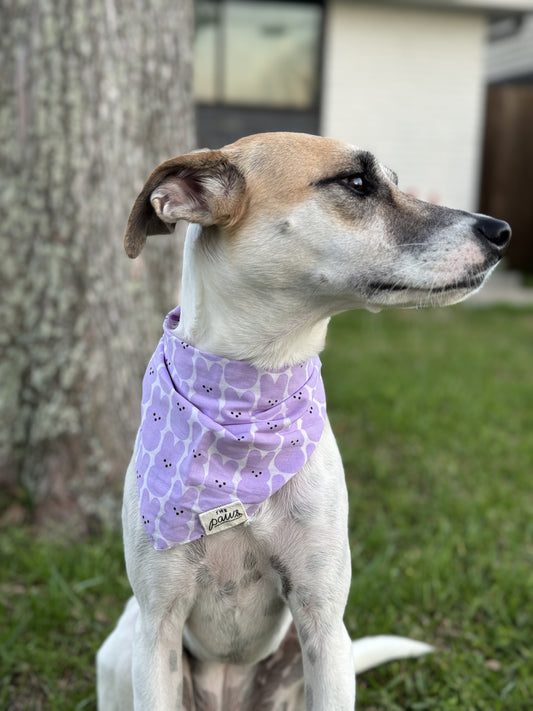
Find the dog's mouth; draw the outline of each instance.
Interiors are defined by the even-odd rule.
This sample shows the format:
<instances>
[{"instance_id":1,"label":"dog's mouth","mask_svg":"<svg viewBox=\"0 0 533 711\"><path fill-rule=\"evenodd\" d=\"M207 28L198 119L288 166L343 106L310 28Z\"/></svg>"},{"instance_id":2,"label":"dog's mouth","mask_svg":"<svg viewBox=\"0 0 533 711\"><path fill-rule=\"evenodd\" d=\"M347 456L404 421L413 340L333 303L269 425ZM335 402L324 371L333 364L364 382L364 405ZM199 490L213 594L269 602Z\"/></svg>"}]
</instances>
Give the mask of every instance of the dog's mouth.
<instances>
[{"instance_id":1,"label":"dog's mouth","mask_svg":"<svg viewBox=\"0 0 533 711\"><path fill-rule=\"evenodd\" d=\"M371 293L384 292L403 292L412 291L434 294L445 293L454 291L471 290L479 289L487 276L486 272L481 274L471 275L461 280L457 280L441 286L425 286L413 284L409 285L398 283L392 283L376 281L368 283L368 289Z\"/></svg>"}]
</instances>

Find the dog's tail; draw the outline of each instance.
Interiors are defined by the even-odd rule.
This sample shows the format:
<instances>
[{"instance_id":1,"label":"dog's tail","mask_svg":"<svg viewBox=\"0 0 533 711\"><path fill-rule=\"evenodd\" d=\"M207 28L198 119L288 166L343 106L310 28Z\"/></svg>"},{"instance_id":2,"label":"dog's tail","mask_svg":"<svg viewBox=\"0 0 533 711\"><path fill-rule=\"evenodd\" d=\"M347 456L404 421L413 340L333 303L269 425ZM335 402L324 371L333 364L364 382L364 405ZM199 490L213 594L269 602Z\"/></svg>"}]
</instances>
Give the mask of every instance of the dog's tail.
<instances>
[{"instance_id":1,"label":"dog's tail","mask_svg":"<svg viewBox=\"0 0 533 711\"><path fill-rule=\"evenodd\" d=\"M356 674L361 673L384 663L400 659L418 657L433 652L434 648L427 644L407 638L391 635L381 635L362 638L352 642L352 649Z\"/></svg>"}]
</instances>

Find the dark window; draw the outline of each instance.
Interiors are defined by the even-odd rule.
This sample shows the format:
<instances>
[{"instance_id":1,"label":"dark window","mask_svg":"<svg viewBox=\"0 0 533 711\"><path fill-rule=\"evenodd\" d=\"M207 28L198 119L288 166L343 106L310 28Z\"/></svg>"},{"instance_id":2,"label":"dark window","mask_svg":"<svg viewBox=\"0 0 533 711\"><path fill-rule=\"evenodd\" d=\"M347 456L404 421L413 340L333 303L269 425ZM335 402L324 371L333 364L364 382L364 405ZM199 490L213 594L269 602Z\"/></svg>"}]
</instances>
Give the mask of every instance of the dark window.
<instances>
[{"instance_id":1,"label":"dark window","mask_svg":"<svg viewBox=\"0 0 533 711\"><path fill-rule=\"evenodd\" d=\"M282 2L271 0L196 0L195 90L198 112L198 130L200 142L214 145L227 142L247 133L272 130L300 130L317 133L319 118L321 48L323 17L322 2Z\"/></svg>"}]
</instances>

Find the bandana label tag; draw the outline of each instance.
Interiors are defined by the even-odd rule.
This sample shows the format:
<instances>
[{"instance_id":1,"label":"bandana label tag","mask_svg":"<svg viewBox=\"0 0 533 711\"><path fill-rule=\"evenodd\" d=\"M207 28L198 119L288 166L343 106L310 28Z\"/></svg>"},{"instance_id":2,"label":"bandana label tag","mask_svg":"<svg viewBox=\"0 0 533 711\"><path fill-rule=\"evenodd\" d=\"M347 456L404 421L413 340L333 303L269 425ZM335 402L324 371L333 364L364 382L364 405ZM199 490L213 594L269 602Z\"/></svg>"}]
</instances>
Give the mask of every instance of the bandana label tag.
<instances>
[{"instance_id":1,"label":"bandana label tag","mask_svg":"<svg viewBox=\"0 0 533 711\"><path fill-rule=\"evenodd\" d=\"M242 502L238 501L215 508L209 511L199 514L200 521L205 531L206 535L211 535L220 531L239 525L248 521L248 517Z\"/></svg>"}]
</instances>

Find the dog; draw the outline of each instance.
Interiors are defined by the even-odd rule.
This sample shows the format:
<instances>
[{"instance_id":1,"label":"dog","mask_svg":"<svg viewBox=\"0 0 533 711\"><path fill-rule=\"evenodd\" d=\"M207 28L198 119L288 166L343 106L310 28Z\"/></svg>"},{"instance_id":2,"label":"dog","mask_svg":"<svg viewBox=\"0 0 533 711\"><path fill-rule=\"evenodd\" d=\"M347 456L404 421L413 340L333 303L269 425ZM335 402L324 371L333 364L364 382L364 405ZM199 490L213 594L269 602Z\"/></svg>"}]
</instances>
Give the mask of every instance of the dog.
<instances>
[{"instance_id":1,"label":"dog","mask_svg":"<svg viewBox=\"0 0 533 711\"><path fill-rule=\"evenodd\" d=\"M167 316L165 334L143 380L143 420L125 482L123 521L126 568L134 594L118 624L97 654L99 710L171 711L351 711L355 704L355 672L390 658L413 656L431 651L429 645L392 637L368 638L352 644L342 620L351 579L347 525L348 501L340 455L325 413L317 353L323 349L329 318L345 310L443 306L459 302L480 288L508 248L511 232L507 222L427 203L401 192L396 175L368 152L329 138L293 133L271 133L249 136L219 150L200 150L165 162L154 170L133 206L124 240L128 257L139 256L148 235L171 233L178 219L189 222L184 250L181 309Z\"/></svg>"}]
</instances>

